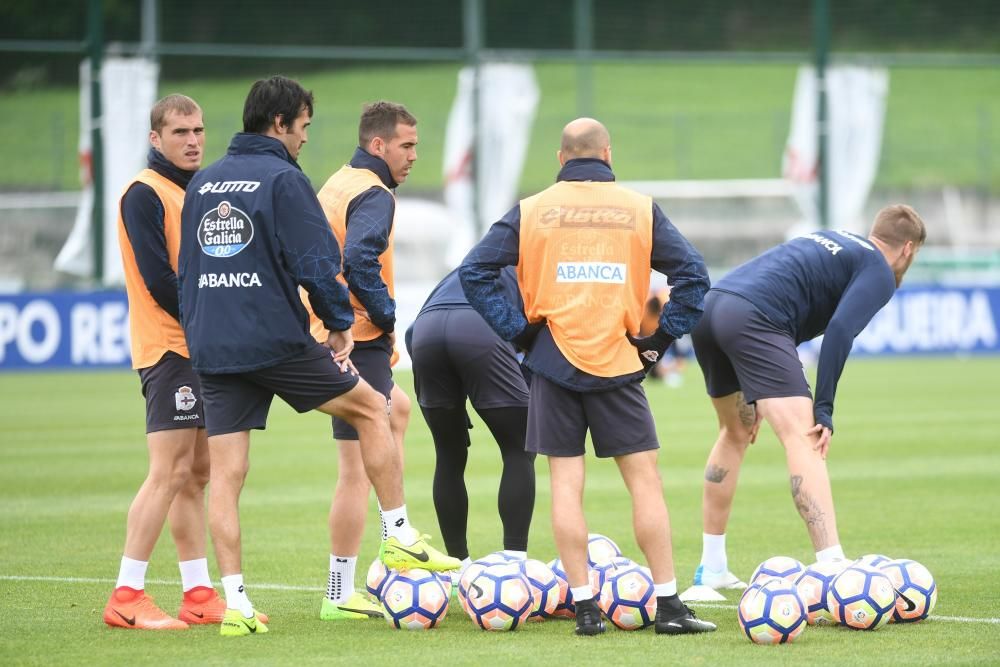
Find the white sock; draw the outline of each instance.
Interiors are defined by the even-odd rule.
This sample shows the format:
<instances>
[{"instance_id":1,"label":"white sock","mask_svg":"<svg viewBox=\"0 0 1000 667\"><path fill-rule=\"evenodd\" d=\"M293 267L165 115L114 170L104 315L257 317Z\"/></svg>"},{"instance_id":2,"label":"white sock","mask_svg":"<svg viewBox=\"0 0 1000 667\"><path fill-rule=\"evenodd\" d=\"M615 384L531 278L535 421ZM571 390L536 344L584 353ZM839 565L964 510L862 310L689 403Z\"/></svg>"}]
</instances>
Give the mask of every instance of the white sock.
<instances>
[{"instance_id":1,"label":"white sock","mask_svg":"<svg viewBox=\"0 0 1000 667\"><path fill-rule=\"evenodd\" d=\"M506 549L501 552L506 555L522 561L527 559L527 552L523 551L509 550Z\"/></svg>"},{"instance_id":2,"label":"white sock","mask_svg":"<svg viewBox=\"0 0 1000 667\"><path fill-rule=\"evenodd\" d=\"M838 560L845 560L846 558L843 550L840 544L838 544L816 552L816 559L818 562L822 562Z\"/></svg>"},{"instance_id":3,"label":"white sock","mask_svg":"<svg viewBox=\"0 0 1000 667\"><path fill-rule=\"evenodd\" d=\"M382 539L384 542L388 537L388 535L386 523L382 508L381 503L377 501L378 506L381 525Z\"/></svg>"},{"instance_id":4,"label":"white sock","mask_svg":"<svg viewBox=\"0 0 1000 667\"><path fill-rule=\"evenodd\" d=\"M584 585L586 586L572 587L570 589L574 602L584 601L594 597L594 592L590 585Z\"/></svg>"},{"instance_id":5,"label":"white sock","mask_svg":"<svg viewBox=\"0 0 1000 667\"><path fill-rule=\"evenodd\" d=\"M137 590L144 590L144 585L145 577L148 565L148 561L139 561L123 556L121 562L116 588L124 586Z\"/></svg>"},{"instance_id":6,"label":"white sock","mask_svg":"<svg viewBox=\"0 0 1000 667\"><path fill-rule=\"evenodd\" d=\"M461 562L459 571L459 575L464 574L465 570L470 566L472 562L471 557L465 557Z\"/></svg>"},{"instance_id":7,"label":"white sock","mask_svg":"<svg viewBox=\"0 0 1000 667\"><path fill-rule=\"evenodd\" d=\"M654 584L654 595L657 597L662 597L673 596L677 594L677 588L676 579L669 581L670 582Z\"/></svg>"},{"instance_id":8,"label":"white sock","mask_svg":"<svg viewBox=\"0 0 1000 667\"><path fill-rule=\"evenodd\" d=\"M410 526L407 515L405 504L398 508L387 510L381 510L381 514L384 527L385 539L391 537L395 537L403 544L407 546L414 543L416 531Z\"/></svg>"},{"instance_id":9,"label":"white sock","mask_svg":"<svg viewBox=\"0 0 1000 667\"><path fill-rule=\"evenodd\" d=\"M227 609L239 609L245 618L250 618L254 616L253 607L246 593L242 574L235 574L233 575L225 576L221 578L225 595Z\"/></svg>"},{"instance_id":10,"label":"white sock","mask_svg":"<svg viewBox=\"0 0 1000 667\"><path fill-rule=\"evenodd\" d=\"M182 588L185 593L196 587L212 587L211 579L209 574L207 557L185 561L180 561L179 565L182 581Z\"/></svg>"},{"instance_id":11,"label":"white sock","mask_svg":"<svg viewBox=\"0 0 1000 667\"><path fill-rule=\"evenodd\" d=\"M331 554L327 593L327 597L336 604L343 604L354 594L355 590L354 582L357 557L345 557Z\"/></svg>"},{"instance_id":12,"label":"white sock","mask_svg":"<svg viewBox=\"0 0 1000 667\"><path fill-rule=\"evenodd\" d=\"M715 535L703 533L703 552L701 563L706 569L715 572L727 572L728 568L726 552L725 534L719 535Z\"/></svg>"}]
</instances>

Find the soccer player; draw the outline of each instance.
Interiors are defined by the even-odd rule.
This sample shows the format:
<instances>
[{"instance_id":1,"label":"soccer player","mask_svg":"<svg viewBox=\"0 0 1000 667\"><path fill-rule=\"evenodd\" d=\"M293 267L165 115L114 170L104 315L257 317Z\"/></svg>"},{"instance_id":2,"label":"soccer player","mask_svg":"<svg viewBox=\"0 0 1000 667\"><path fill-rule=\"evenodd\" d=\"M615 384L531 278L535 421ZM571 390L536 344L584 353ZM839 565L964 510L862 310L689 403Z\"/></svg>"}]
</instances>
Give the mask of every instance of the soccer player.
<instances>
[{"instance_id":1,"label":"soccer player","mask_svg":"<svg viewBox=\"0 0 1000 667\"><path fill-rule=\"evenodd\" d=\"M793 500L806 526L818 561L844 559L836 524L831 487L825 462L833 431L833 404L838 382L854 339L876 314L888 302L926 238L925 224L911 206L893 205L879 211L867 238L847 232L821 231L790 240L741 265L721 279L705 298L705 314L692 333L694 348L719 422L719 434L706 464L703 498L703 555L693 583L717 589L747 587L728 569L725 534L741 465L748 446L755 441L761 419L767 420L785 449ZM815 403L796 351L796 345L824 334L819 360Z\"/></svg>"},{"instance_id":2,"label":"soccer player","mask_svg":"<svg viewBox=\"0 0 1000 667\"><path fill-rule=\"evenodd\" d=\"M146 427L150 469L128 512L125 547L116 586L104 610L103 619L110 626L134 629L185 629L189 623L220 623L226 605L211 585L207 564L204 490L210 472L199 381L192 368L179 318L176 269L184 189L203 162L204 130L201 108L191 98L175 93L158 101L151 110L147 167L132 180L119 202L118 232L130 310L130 333L133 367L138 370L146 405ZM160 609L144 591L148 561L167 518L178 552L184 594L177 620Z\"/></svg>"},{"instance_id":3,"label":"soccer player","mask_svg":"<svg viewBox=\"0 0 1000 667\"><path fill-rule=\"evenodd\" d=\"M525 363L532 372L529 401L527 449L548 456L551 480L553 532L576 606L576 634L595 635L605 630L588 578L587 529L583 508L585 436L589 429L597 457L614 457L632 498L634 535L652 570L657 600L656 633L682 634L714 631L715 625L696 618L677 596L668 514L657 464L658 443L653 420L640 381L674 339L689 331L701 314L702 300L710 281L702 258L649 198L615 184L611 165L610 137L602 123L583 117L567 124L557 156L562 167L555 185L522 201L505 215L468 254L459 271L466 298L500 336L528 350ZM660 317L660 328L650 336L636 339L653 268L668 276L674 290ZM524 313L504 295L498 279L502 266L516 266Z\"/></svg>"},{"instance_id":4,"label":"soccer player","mask_svg":"<svg viewBox=\"0 0 1000 667\"><path fill-rule=\"evenodd\" d=\"M417 119L401 105L381 100L364 106L359 123L359 143L349 163L332 175L317 195L343 253L343 278L349 290L355 320L351 330L355 345L350 357L361 377L386 398L390 409L390 424L394 440L402 457L403 441L411 409L409 397L393 382L391 367L398 355L395 351L394 250L395 188L405 181L417 157ZM382 607L355 590L355 572L366 515L370 485L359 452L358 432L348 421L333 417L333 434L338 446L338 477L329 514L331 545L328 585L319 616L324 620L382 618ZM311 331L318 340L325 340L328 332L320 319L311 313Z\"/></svg>"},{"instance_id":5,"label":"soccer player","mask_svg":"<svg viewBox=\"0 0 1000 667\"><path fill-rule=\"evenodd\" d=\"M306 140L313 109L313 96L292 79L278 76L255 82L246 99L243 115L244 132L234 136L226 156L199 173L189 185L183 208L179 279L182 320L191 352L192 364L202 382L211 463L209 520L228 607L220 630L223 635L259 634L268 630L246 594L242 573L239 497L248 470L249 429L264 429L269 407L275 393L300 413L314 409L349 420L359 432L360 454L379 501L388 532L379 552L384 563L393 568L421 567L433 570L455 569L460 563L431 548L409 523L404 500L400 455L391 435L386 398L357 376L350 361L352 312L346 289L335 279L340 270L340 251L309 181L295 162ZM309 334L307 313L298 294L299 285L308 291L311 305L330 333L324 346Z\"/></svg>"},{"instance_id":6,"label":"soccer player","mask_svg":"<svg viewBox=\"0 0 1000 667\"><path fill-rule=\"evenodd\" d=\"M498 495L498 507L503 530L503 549L508 555L522 560L527 558L528 537L535 499L534 452L525 451L528 405L528 387L513 345L499 337L470 305L465 296L456 270L451 272L435 287L406 333L406 344L412 360L417 401L434 440L436 459L433 487L434 504L445 545L449 554L462 560L462 570L471 562L467 540L468 496L464 477L471 440L469 433L471 426L465 407L468 398L493 435L500 450L503 464ZM519 311L522 305L516 274L512 268L506 266L500 273L501 288Z\"/></svg>"}]
</instances>

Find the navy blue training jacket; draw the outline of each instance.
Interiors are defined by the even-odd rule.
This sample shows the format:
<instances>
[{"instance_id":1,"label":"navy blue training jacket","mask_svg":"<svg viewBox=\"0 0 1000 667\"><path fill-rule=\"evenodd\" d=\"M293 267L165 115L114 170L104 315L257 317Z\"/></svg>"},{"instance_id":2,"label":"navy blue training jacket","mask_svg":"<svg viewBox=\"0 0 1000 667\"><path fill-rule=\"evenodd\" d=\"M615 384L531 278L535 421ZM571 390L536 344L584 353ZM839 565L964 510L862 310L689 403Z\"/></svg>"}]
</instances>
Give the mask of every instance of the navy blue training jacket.
<instances>
[{"instance_id":1,"label":"navy blue training jacket","mask_svg":"<svg viewBox=\"0 0 1000 667\"><path fill-rule=\"evenodd\" d=\"M316 343L309 333L307 313L300 299L298 285L307 288L314 311L329 331L345 331L354 322L346 288L335 279L340 270L340 249L307 177L277 139L258 134L240 133L233 137L226 156L194 175L187 189L183 211L179 265L180 315L195 371L208 374L235 373L273 366L294 357Z\"/></svg>"},{"instance_id":2,"label":"navy blue training jacket","mask_svg":"<svg viewBox=\"0 0 1000 667\"><path fill-rule=\"evenodd\" d=\"M749 301L769 320L798 344L824 334L818 365L814 412L815 421L833 430L833 406L837 385L855 338L892 296L896 288L894 274L881 252L867 238L843 231L821 231L790 240L737 267L717 282L713 289L738 295Z\"/></svg>"}]
</instances>

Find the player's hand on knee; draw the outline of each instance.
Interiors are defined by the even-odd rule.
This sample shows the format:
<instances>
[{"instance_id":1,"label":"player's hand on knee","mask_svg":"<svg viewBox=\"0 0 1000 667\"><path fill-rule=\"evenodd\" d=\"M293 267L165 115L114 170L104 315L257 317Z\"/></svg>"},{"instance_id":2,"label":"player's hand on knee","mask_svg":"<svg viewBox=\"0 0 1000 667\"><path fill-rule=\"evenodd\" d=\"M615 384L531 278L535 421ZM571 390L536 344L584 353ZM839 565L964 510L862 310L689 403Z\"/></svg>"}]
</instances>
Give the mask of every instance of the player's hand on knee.
<instances>
[{"instance_id":1,"label":"player's hand on knee","mask_svg":"<svg viewBox=\"0 0 1000 667\"><path fill-rule=\"evenodd\" d=\"M808 435L813 436L818 438L817 442L813 445L814 450L820 453L821 458L826 459L829 447L832 437L832 430L828 427L822 424L817 424L808 431Z\"/></svg>"}]
</instances>

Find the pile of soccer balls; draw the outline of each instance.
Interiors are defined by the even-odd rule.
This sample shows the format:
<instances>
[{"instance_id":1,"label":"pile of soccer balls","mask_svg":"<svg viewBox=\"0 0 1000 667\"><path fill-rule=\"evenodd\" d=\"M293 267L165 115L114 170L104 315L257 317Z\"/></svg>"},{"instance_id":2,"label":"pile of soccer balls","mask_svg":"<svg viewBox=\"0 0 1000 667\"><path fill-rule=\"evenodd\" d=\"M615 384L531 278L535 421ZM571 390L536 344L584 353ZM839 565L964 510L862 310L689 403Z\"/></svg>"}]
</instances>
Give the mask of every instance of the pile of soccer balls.
<instances>
[{"instance_id":1,"label":"pile of soccer balls","mask_svg":"<svg viewBox=\"0 0 1000 667\"><path fill-rule=\"evenodd\" d=\"M553 618L575 618L575 606L561 561L557 558L548 563L533 559L521 560L513 558L503 552L495 552L475 561L465 569L454 589L461 607L472 621L482 629L492 631L513 631L525 624ZM588 557L591 585L597 594L598 604L608 619L618 627L627 630L639 629L653 624L656 601L651 573L647 568L624 557L615 542L603 535L591 534L588 541ZM431 629L440 624L446 616L452 594L452 581L447 573L438 574L418 569L403 571L388 570L377 558L369 568L366 583L367 591L381 601L387 621L395 628L415 630Z\"/></svg>"},{"instance_id":2,"label":"pile of soccer balls","mask_svg":"<svg viewBox=\"0 0 1000 667\"><path fill-rule=\"evenodd\" d=\"M870 554L853 561L817 562L807 567L793 558L782 556L769 558L758 566L741 598L738 610L740 627L752 642L760 644L790 643L799 637L807 625L839 625L861 630L874 630L888 623L920 621L928 617L936 604L937 590L935 580L927 568L915 561Z\"/></svg>"}]
</instances>

